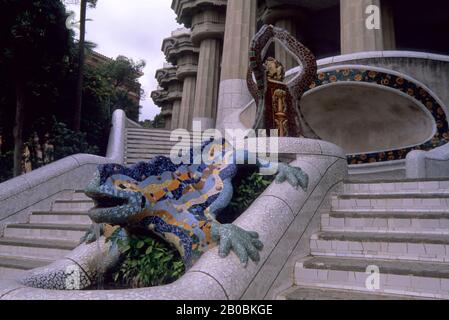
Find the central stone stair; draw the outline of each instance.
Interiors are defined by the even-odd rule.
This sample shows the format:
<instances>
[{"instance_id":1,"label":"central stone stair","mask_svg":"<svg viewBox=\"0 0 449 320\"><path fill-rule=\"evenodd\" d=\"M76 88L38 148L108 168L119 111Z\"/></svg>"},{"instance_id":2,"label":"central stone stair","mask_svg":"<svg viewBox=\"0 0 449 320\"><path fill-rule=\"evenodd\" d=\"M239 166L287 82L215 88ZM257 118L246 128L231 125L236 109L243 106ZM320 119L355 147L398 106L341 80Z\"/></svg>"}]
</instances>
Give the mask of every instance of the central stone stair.
<instances>
[{"instance_id":1,"label":"central stone stair","mask_svg":"<svg viewBox=\"0 0 449 320\"><path fill-rule=\"evenodd\" d=\"M126 132L125 164L130 165L135 164L142 161L146 162L159 155L170 156L170 151L175 145L184 147L188 149L192 146L193 141L201 143L200 137L193 137L192 134L186 131L175 135L173 141L170 140L172 132L173 131L160 129L150 129L128 128ZM179 135L182 138L178 138Z\"/></svg>"},{"instance_id":2,"label":"central stone stair","mask_svg":"<svg viewBox=\"0 0 449 320\"><path fill-rule=\"evenodd\" d=\"M449 181L396 181L398 182L356 183L346 183L342 193L332 197L330 212L321 216L321 230L310 238L311 255L297 262L295 267L294 278L295 286L280 295L281 299L443 299L449 299ZM379 271L379 288L374 288L366 281L371 275L368 266L375 266Z\"/></svg>"}]
</instances>

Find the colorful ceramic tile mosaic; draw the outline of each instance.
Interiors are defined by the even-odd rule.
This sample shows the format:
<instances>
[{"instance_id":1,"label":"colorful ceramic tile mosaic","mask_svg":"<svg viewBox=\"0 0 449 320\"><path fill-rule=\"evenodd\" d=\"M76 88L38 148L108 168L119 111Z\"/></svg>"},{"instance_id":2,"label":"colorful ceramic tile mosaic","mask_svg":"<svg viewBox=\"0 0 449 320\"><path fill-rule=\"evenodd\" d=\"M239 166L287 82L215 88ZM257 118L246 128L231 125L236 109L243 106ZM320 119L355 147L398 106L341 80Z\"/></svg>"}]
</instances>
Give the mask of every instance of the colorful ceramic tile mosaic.
<instances>
[{"instance_id":1,"label":"colorful ceramic tile mosaic","mask_svg":"<svg viewBox=\"0 0 449 320\"><path fill-rule=\"evenodd\" d=\"M405 159L407 154L414 150L419 150L428 151L446 144L449 142L449 126L447 118L443 108L433 96L428 93L426 89L402 77L395 75L367 69L336 69L336 70L325 72L320 72L312 85L311 84L308 90L316 88L320 86L338 82L365 82L394 89L403 92L425 106L431 113L436 123L437 131L433 138L420 145L402 149L390 150L374 153L352 155L348 156L348 164L361 164Z\"/></svg>"}]
</instances>

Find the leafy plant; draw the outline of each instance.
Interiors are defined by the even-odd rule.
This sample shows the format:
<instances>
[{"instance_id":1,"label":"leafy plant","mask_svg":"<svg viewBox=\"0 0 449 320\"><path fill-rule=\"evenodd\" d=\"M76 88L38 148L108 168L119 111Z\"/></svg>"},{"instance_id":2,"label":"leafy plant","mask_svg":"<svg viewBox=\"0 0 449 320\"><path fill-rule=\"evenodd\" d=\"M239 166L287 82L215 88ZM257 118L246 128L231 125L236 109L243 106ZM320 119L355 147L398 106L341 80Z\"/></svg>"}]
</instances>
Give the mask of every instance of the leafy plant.
<instances>
[{"instance_id":1,"label":"leafy plant","mask_svg":"<svg viewBox=\"0 0 449 320\"><path fill-rule=\"evenodd\" d=\"M132 235L127 242L117 239L113 240L118 244L120 250L123 254L123 261L112 274L113 281L132 288L156 286L167 284L177 280L184 272L184 265L178 253L175 249L170 247L165 243L144 235Z\"/></svg>"},{"instance_id":2,"label":"leafy plant","mask_svg":"<svg viewBox=\"0 0 449 320\"><path fill-rule=\"evenodd\" d=\"M244 168L239 170L239 172L233 181L234 191L233 197L230 203L219 216L219 221L223 223L231 223L247 209L263 192L272 182L274 178L270 176L269 177L261 175L257 172L257 168Z\"/></svg>"},{"instance_id":3,"label":"leafy plant","mask_svg":"<svg viewBox=\"0 0 449 320\"><path fill-rule=\"evenodd\" d=\"M96 146L89 145L86 140L86 133L79 132L75 132L68 128L66 124L59 122L55 122L53 126L54 148L55 146L54 153L55 160L61 159L67 156L79 153L98 154L98 147Z\"/></svg>"},{"instance_id":4,"label":"leafy plant","mask_svg":"<svg viewBox=\"0 0 449 320\"><path fill-rule=\"evenodd\" d=\"M12 171L13 165L13 153L14 152L10 151L3 154L0 154L0 183L7 180L12 178L13 176L13 169Z\"/></svg>"}]
</instances>

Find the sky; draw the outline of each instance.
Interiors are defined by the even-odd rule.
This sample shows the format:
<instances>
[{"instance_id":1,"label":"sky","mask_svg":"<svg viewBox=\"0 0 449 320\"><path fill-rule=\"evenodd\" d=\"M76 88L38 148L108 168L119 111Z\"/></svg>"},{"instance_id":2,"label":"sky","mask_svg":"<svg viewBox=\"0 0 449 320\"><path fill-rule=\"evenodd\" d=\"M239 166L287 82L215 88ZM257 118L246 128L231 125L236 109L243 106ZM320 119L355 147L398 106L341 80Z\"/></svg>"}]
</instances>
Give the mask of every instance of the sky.
<instances>
[{"instance_id":1,"label":"sky","mask_svg":"<svg viewBox=\"0 0 449 320\"><path fill-rule=\"evenodd\" d=\"M97 45L95 51L112 58L122 55L135 60L144 60L146 64L143 75L139 80L145 92L145 96L141 102L142 106L140 120L151 119L161 111L155 106L150 96L151 92L157 88L158 84L155 78L156 70L162 68L165 62L165 57L161 49L163 39L169 37L172 31L182 27L175 20L176 16L171 7L172 0L98 0L96 8L88 9L87 18L93 20L87 22L86 40L93 42ZM67 11L75 11L77 18L79 15L79 5L67 5Z\"/></svg>"}]
</instances>

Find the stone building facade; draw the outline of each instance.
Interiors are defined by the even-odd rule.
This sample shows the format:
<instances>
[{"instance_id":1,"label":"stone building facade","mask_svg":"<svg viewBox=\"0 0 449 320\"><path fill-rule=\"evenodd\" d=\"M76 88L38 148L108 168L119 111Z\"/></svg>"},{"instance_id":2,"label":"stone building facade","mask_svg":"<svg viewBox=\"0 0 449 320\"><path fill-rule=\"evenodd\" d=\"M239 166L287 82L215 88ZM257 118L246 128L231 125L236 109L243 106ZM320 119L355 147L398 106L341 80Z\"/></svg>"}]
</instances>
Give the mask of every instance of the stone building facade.
<instances>
[{"instance_id":1,"label":"stone building facade","mask_svg":"<svg viewBox=\"0 0 449 320\"><path fill-rule=\"evenodd\" d=\"M345 148L350 164L392 163L390 161L402 161L411 150L428 150L449 143L447 118L449 101L447 89L449 82L449 46L443 33L449 28L448 3L444 1L413 2L400 0L173 0L172 7L184 29L174 31L170 37L164 40L162 48L170 65L156 72L161 89L153 93L154 102L163 109L167 129L183 128L191 129L193 120L201 121L202 129L215 128L251 128L255 115L255 106L246 86L249 44L256 31L264 24L271 24L286 29L308 47L319 58L317 80L308 90L301 101L302 112L314 131L323 139L337 144ZM297 61L276 41L267 50L267 54L279 60L288 69L287 78L300 71Z\"/></svg>"}]
</instances>

